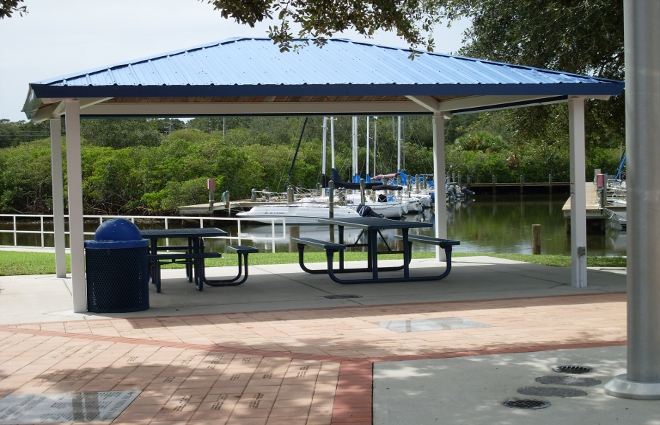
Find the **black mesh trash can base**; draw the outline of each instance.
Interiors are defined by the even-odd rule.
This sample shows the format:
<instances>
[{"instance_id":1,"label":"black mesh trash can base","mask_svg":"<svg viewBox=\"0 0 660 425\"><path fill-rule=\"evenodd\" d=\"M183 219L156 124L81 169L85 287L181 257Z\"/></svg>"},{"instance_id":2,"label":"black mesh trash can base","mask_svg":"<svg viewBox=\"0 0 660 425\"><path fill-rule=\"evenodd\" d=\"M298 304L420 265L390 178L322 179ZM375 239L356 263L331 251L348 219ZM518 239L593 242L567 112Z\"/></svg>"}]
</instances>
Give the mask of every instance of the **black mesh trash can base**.
<instances>
[{"instance_id":1,"label":"black mesh trash can base","mask_svg":"<svg viewBox=\"0 0 660 425\"><path fill-rule=\"evenodd\" d=\"M148 253L148 247L125 248L116 249L110 248L92 248L86 247L87 308L89 312L106 313L115 313L141 311L149 309L149 274L147 257Z\"/></svg>"}]
</instances>

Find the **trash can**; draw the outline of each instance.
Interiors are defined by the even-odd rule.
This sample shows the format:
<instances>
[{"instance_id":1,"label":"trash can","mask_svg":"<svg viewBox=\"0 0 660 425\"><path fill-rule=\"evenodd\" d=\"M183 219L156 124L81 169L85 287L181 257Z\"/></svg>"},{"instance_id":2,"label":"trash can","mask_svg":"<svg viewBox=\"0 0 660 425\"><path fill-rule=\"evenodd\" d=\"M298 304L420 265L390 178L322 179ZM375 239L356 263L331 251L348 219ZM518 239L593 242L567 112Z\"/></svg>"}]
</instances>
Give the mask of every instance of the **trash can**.
<instances>
[{"instance_id":1,"label":"trash can","mask_svg":"<svg viewBox=\"0 0 660 425\"><path fill-rule=\"evenodd\" d=\"M142 238L140 231L132 222L124 219L112 219L102 223L96 230L94 240L85 241L86 262L87 298L87 310L91 312L104 313L115 313L140 311L149 309L149 295L148 240Z\"/></svg>"}]
</instances>

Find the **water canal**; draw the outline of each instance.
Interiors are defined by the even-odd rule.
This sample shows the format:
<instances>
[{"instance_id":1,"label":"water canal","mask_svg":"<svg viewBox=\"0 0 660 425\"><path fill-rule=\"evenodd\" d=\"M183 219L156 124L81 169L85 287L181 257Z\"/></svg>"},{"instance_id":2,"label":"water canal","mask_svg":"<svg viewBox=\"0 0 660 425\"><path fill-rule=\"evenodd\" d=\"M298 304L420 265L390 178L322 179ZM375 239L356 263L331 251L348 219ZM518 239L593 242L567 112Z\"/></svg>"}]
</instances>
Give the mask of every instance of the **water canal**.
<instances>
[{"instance_id":1,"label":"water canal","mask_svg":"<svg viewBox=\"0 0 660 425\"><path fill-rule=\"evenodd\" d=\"M461 245L454 249L458 252L510 253L532 254L532 224L540 224L542 236L541 253L570 255L570 235L566 235L566 225L562 208L568 198L568 194L540 195L476 195L473 201L448 205L448 238L461 241ZM609 225L606 234L589 234L587 240L588 256L626 256L626 234ZM253 243L263 249L270 250L270 242L265 240L272 235L271 226L263 225L243 226L242 236L252 237ZM293 230L294 234L298 231L301 237L328 238L327 227L310 225ZM276 251L285 251L295 247L290 246L291 229L286 229L286 233L276 245ZM405 216L404 220L416 220L433 222L433 214L428 210L422 214ZM434 246L416 244L414 250L432 251ZM388 244L395 244L394 234L383 233ZM434 235L432 229L423 229L420 234ZM352 230L351 235L357 238L359 231Z\"/></svg>"},{"instance_id":2,"label":"water canal","mask_svg":"<svg viewBox=\"0 0 660 425\"><path fill-rule=\"evenodd\" d=\"M567 235L562 207L568 198L568 194L520 195L476 195L472 201L449 205L447 210L448 220L448 237L460 241L461 245L454 249L458 252L509 253L532 254L532 224L541 224L541 254L570 254L570 235ZM264 252L271 252L274 244L277 252L296 251L296 246L289 241L292 236L310 237L322 239L329 239L328 226L306 225L295 227L270 226L243 221L239 232L236 221L205 222L205 226L215 226L223 228L234 238L241 237L240 243L254 245ZM613 226L608 226L606 234L589 234L587 244L588 256L626 256L626 233L618 230ZM18 245L41 246L41 236L38 223L30 222L19 225L20 230L29 230L35 233L18 235ZM225 245L237 244L237 238L230 241L209 239L207 243L209 249L225 252ZM407 215L403 219L434 222L432 211L428 210L421 214ZM396 246L394 233L383 232L382 245ZM13 234L0 232L0 245L13 245ZM172 220L169 227L199 226L199 221L179 222ZM99 221L85 223L85 231L91 233L85 238L92 238ZM435 248L430 245L414 244L413 250L431 251ZM51 247L55 244L51 233L44 235L44 244ZM357 238L360 231L346 229L346 239ZM162 228L163 224L149 224L141 223L140 228ZM413 230L421 234L433 235L433 229ZM12 228L10 223L0 223L0 229L6 230ZM52 223L47 223L44 230L52 232ZM170 240L171 245L181 241Z\"/></svg>"}]
</instances>

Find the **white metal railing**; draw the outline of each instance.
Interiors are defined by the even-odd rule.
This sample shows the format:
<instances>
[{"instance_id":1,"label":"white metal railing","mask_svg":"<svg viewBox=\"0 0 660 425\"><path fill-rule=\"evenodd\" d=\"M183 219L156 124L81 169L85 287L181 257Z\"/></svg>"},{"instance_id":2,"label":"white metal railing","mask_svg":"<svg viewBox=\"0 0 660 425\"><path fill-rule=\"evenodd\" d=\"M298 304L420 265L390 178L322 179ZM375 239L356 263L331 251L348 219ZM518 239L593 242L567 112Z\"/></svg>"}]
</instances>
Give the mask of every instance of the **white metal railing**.
<instances>
[{"instance_id":1,"label":"white metal railing","mask_svg":"<svg viewBox=\"0 0 660 425\"><path fill-rule=\"evenodd\" d=\"M46 235L54 235L54 230L46 230L45 223L53 223L53 215L41 215L21 214L17 215L7 214L0 214L0 234L13 234L13 245L0 245L0 247L38 247L34 245L18 245L18 234L40 234L40 248L48 248L45 244ZM242 239L251 239L241 231L245 222L254 222L254 220L231 217L215 217L165 216L130 216L108 215L84 215L83 219L87 222L97 220L99 225L105 221L114 218L123 218L132 222L139 221L162 222L165 229L169 229L171 221L199 221L199 227L210 227L204 226L205 222L212 222L212 227L224 227L214 223L232 222L237 224L237 235L220 237L213 239L225 239L231 241L235 240L240 246ZM271 231L270 240L273 254L275 251L275 245L277 241L283 242L286 238L286 219L273 217L264 220L270 221ZM19 229L19 220L32 219L39 222L39 230L25 230ZM3 229L1 225L11 223L11 229ZM84 232L84 236L94 235L94 232ZM65 221L68 221L69 215L64 215ZM65 229L65 235L69 235L69 231ZM170 245L168 240L165 245Z\"/></svg>"}]
</instances>

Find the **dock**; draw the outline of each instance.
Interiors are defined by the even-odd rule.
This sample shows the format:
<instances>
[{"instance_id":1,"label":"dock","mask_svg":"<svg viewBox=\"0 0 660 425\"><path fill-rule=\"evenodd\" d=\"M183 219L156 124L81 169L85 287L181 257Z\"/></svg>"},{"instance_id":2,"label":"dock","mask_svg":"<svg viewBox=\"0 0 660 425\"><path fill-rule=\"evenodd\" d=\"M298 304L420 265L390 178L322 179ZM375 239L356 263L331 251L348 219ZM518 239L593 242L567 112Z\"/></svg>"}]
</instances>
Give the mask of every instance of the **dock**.
<instances>
[{"instance_id":1,"label":"dock","mask_svg":"<svg viewBox=\"0 0 660 425\"><path fill-rule=\"evenodd\" d=\"M592 182L586 182L586 209L587 229L588 233L605 233L607 229L607 221L611 219L614 213L616 215L623 214L625 217L625 207L617 207L609 206L605 208L601 207L598 201L597 190L596 185ZM566 226L566 233L570 235L571 205L570 196L562 208Z\"/></svg>"},{"instance_id":2,"label":"dock","mask_svg":"<svg viewBox=\"0 0 660 425\"><path fill-rule=\"evenodd\" d=\"M252 207L266 204L262 201L238 200L236 201L232 201L228 203L222 202L215 202L212 207L213 213L212 215L221 215L225 212L228 216L233 212L245 211L251 209ZM181 215L189 216L211 215L210 203L207 203L177 207ZM269 204L286 204L286 202L269 202Z\"/></svg>"}]
</instances>

